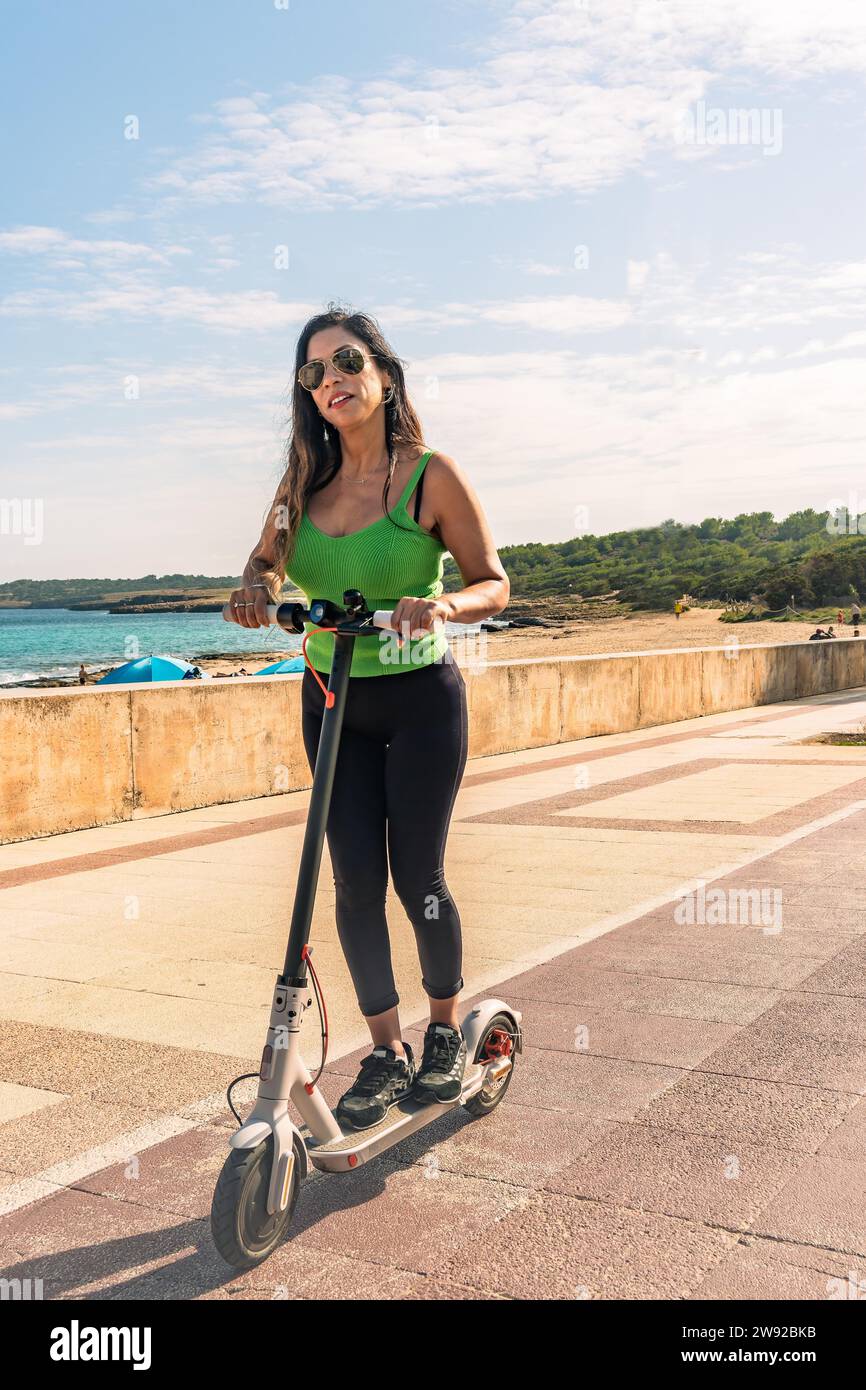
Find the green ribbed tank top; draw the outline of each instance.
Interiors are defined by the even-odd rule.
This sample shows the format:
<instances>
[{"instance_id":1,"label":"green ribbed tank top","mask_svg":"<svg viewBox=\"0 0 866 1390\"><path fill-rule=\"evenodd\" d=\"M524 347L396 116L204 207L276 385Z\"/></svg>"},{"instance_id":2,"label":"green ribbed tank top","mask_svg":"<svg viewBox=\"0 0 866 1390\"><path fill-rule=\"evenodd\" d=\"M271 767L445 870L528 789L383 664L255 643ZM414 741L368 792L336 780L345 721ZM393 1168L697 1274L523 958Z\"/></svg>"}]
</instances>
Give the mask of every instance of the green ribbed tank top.
<instances>
[{"instance_id":1,"label":"green ribbed tank top","mask_svg":"<svg viewBox=\"0 0 866 1390\"><path fill-rule=\"evenodd\" d=\"M305 508L295 541L294 553L285 574L304 594L308 604L315 598L327 599L342 607L345 590L360 589L371 610L393 609L402 596L434 598L442 594L445 546L410 517L406 506L433 451L429 449L419 460L397 504L388 515L359 530L340 537L328 536L311 522ZM442 658L450 648L444 633L427 632L423 637L408 639L400 649L393 634L376 634L356 638L350 671L350 677L408 673ZM305 623L309 636L306 649L310 662L321 674L329 674L335 636Z\"/></svg>"}]
</instances>

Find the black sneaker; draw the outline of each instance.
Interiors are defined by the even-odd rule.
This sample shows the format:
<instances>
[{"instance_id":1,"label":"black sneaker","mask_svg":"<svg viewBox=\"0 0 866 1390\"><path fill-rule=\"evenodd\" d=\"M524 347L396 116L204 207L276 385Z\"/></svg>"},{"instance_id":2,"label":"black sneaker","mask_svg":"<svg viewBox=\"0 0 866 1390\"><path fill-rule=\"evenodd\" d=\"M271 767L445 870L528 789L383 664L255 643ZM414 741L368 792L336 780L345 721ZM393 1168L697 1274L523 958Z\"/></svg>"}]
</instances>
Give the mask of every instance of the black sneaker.
<instances>
[{"instance_id":1,"label":"black sneaker","mask_svg":"<svg viewBox=\"0 0 866 1390\"><path fill-rule=\"evenodd\" d=\"M391 1107L411 1095L416 1069L411 1046L404 1042L406 1058L399 1058L393 1049L384 1045L377 1045L371 1054L363 1059L358 1077L348 1091L340 1098L335 1112L337 1120L355 1129L369 1128L380 1122Z\"/></svg>"},{"instance_id":2,"label":"black sneaker","mask_svg":"<svg viewBox=\"0 0 866 1390\"><path fill-rule=\"evenodd\" d=\"M430 1023L425 1033L423 1056L412 1093L413 1099L423 1103L452 1101L460 1097L467 1056L467 1047L461 1031L443 1023Z\"/></svg>"}]
</instances>

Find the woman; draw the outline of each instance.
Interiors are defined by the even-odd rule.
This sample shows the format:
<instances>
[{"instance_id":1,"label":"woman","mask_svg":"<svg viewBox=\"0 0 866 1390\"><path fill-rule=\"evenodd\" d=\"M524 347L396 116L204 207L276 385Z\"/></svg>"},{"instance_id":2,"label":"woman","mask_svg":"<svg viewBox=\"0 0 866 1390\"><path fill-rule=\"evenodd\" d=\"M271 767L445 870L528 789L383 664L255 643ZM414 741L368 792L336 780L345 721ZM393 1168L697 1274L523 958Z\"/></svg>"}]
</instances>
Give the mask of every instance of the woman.
<instances>
[{"instance_id":1,"label":"woman","mask_svg":"<svg viewBox=\"0 0 866 1390\"><path fill-rule=\"evenodd\" d=\"M235 622L249 629L267 625L266 606L277 601L285 575L307 596L342 603L345 589L359 588L371 609L392 609L402 641L395 661L393 641L358 637L353 654L341 742L326 833L334 872L337 931L374 1046L337 1108L337 1118L357 1128L368 1128L408 1094L422 1101L453 1101L461 1092L467 1052L457 1016L462 960L460 917L444 879L444 849L451 813L466 761L468 734L465 683L444 636L444 621L474 623L502 612L511 589L476 493L454 460L426 448L419 419L407 395L402 364L371 317L332 306L306 323L297 345L287 465L257 545L230 600ZM401 1036L385 909L389 864L394 886L413 926L431 1015L419 1064ZM302 681L302 728L307 759L313 772L324 708L323 689L308 667ZM326 685L334 636L308 627L307 655ZM452 553L466 587L443 594L444 553Z\"/></svg>"}]
</instances>

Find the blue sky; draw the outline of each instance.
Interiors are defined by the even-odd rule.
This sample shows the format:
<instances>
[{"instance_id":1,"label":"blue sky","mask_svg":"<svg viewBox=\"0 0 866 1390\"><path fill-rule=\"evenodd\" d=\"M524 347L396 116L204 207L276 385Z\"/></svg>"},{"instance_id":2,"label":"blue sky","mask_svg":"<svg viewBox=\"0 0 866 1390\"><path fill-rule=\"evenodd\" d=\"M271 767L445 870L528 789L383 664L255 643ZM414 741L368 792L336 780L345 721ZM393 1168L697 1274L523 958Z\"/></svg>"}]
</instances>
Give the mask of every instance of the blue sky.
<instances>
[{"instance_id":1,"label":"blue sky","mask_svg":"<svg viewBox=\"0 0 866 1390\"><path fill-rule=\"evenodd\" d=\"M336 297L375 314L401 357L429 444L451 454L471 475L500 546L764 508L777 514L856 498L865 511L866 320L863 73L866 68L866 8L852 0L738 0L706 8L691 0L443 0L431 5L374 0L336 10L269 0L33 4L7 14L1 90L4 200L0 223L0 426L3 432L3 500L39 500L42 520L37 544L6 518L0 537L0 578L240 572L278 477L285 394L297 334L306 317ZM275 266L276 247L288 247L288 268Z\"/></svg>"}]
</instances>

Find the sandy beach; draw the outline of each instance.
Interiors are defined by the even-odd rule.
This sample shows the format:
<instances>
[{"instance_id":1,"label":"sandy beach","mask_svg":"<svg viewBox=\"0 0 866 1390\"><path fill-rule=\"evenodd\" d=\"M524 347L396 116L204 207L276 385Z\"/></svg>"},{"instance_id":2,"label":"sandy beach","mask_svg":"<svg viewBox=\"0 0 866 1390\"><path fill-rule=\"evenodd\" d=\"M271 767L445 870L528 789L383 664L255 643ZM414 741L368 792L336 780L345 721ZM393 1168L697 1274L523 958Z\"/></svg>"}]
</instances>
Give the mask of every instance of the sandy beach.
<instances>
[{"instance_id":1,"label":"sandy beach","mask_svg":"<svg viewBox=\"0 0 866 1390\"><path fill-rule=\"evenodd\" d=\"M722 646L735 641L745 644L779 644L807 640L815 629L814 622L757 622L730 624L718 621L722 610L693 608L677 619L673 614L649 613L589 621L564 622L560 628L514 628L486 634L486 660L516 660L536 657L640 651L673 647ZM243 667L249 672L280 657L280 653L271 649L257 657L249 655L235 662L227 659L202 660L197 663L212 675L231 674ZM851 636L854 630L847 626L839 630L840 635ZM455 649L455 658L460 662L460 653Z\"/></svg>"}]
</instances>

